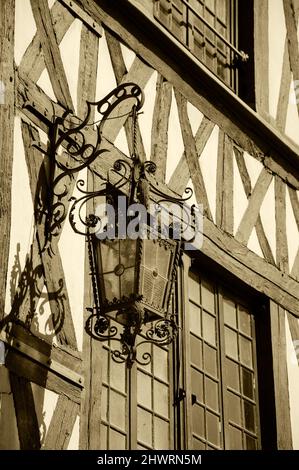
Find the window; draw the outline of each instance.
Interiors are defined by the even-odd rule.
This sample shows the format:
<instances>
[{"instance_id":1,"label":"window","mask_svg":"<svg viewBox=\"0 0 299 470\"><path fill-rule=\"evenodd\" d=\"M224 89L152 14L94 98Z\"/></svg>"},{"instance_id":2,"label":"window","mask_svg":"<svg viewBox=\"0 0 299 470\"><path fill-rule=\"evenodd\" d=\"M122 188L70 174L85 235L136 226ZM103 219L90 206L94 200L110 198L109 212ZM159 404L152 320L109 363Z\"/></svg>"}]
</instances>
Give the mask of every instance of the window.
<instances>
[{"instance_id":1,"label":"window","mask_svg":"<svg viewBox=\"0 0 299 470\"><path fill-rule=\"evenodd\" d=\"M257 378L255 344L255 333L254 315L248 306L241 303L230 294L226 293L216 284L191 271L189 275L189 288L188 315L190 324L189 333L191 390L192 396L192 437L194 449L256 449L260 447L259 436L259 420L257 390Z\"/></svg>"},{"instance_id":2,"label":"window","mask_svg":"<svg viewBox=\"0 0 299 470\"><path fill-rule=\"evenodd\" d=\"M251 0L242 1L242 16L238 9L239 0L154 0L154 17L166 28L182 43L183 43L194 56L201 61L224 82L237 93L245 96L240 96L248 101L252 100L248 87L248 75L252 76L251 61L244 75L247 87L244 92L244 85L239 89L240 72L243 76L243 62L247 60L246 55L252 55L253 47L251 43L253 34L245 39L244 28L238 28L239 24L243 24L245 15L246 19L245 30L251 29L252 23L252 9ZM245 53L240 50L244 48Z\"/></svg>"},{"instance_id":3,"label":"window","mask_svg":"<svg viewBox=\"0 0 299 470\"><path fill-rule=\"evenodd\" d=\"M169 348L148 344L140 346L138 353L140 358L148 352L153 356L150 364L143 366L136 363L131 370L126 369L126 365L116 363L112 358L108 345L103 345L102 398L101 449L174 449L173 408L171 366L171 355ZM116 347L116 343L111 342L111 348Z\"/></svg>"},{"instance_id":4,"label":"window","mask_svg":"<svg viewBox=\"0 0 299 470\"><path fill-rule=\"evenodd\" d=\"M164 347L148 343L139 347L139 360L149 351L153 357L151 363L145 366L135 363L129 371L124 364L117 364L112 358L110 349L117 349L118 342L103 343L102 356L102 398L101 449L186 449L190 450L217 449L274 449L276 444L275 404L269 311L265 306L265 299L248 290L236 294L227 289L222 278L216 270L210 278L206 274L208 267L201 271L193 266L189 272L179 271L176 294L173 299L173 310L179 313L179 333L174 344Z\"/></svg>"}]
</instances>

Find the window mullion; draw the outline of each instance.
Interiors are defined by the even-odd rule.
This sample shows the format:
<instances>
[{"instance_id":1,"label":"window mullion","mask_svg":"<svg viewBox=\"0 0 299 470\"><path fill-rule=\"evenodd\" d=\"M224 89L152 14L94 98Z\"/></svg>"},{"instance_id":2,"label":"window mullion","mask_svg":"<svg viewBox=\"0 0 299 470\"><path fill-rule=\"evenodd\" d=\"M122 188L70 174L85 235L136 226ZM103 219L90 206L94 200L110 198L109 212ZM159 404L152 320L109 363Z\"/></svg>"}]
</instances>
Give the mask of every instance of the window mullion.
<instances>
[{"instance_id":1,"label":"window mullion","mask_svg":"<svg viewBox=\"0 0 299 470\"><path fill-rule=\"evenodd\" d=\"M224 326L223 300L221 289L218 289L217 298L217 305L218 313L217 317L218 319L218 330L219 352L219 357L220 365L219 363L220 377L220 393L221 397L220 397L222 409L222 443L223 449L226 449L226 444L228 436L228 414L227 410L228 406L227 401L227 392L226 394L227 386L226 372L225 361L225 349Z\"/></svg>"},{"instance_id":2,"label":"window mullion","mask_svg":"<svg viewBox=\"0 0 299 470\"><path fill-rule=\"evenodd\" d=\"M133 450L137 449L137 366L135 362L131 369L127 369L128 393L128 421L127 419L128 427L128 436L129 450Z\"/></svg>"}]
</instances>

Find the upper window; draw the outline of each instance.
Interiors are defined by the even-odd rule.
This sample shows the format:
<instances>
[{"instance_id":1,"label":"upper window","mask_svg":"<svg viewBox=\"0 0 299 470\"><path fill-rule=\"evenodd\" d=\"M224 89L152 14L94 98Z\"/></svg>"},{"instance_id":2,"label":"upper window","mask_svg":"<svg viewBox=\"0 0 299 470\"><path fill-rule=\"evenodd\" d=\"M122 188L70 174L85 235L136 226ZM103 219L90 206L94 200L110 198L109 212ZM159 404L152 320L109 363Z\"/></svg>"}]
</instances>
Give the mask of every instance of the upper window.
<instances>
[{"instance_id":1,"label":"upper window","mask_svg":"<svg viewBox=\"0 0 299 470\"><path fill-rule=\"evenodd\" d=\"M154 16L180 41L188 48L193 55L201 61L214 73L233 90L238 93L238 85L239 75L238 70L242 64L242 60L247 60L246 54L238 49L248 45L240 38L238 30L238 0L155 0L154 7ZM248 8L247 16L248 26L250 26L250 13Z\"/></svg>"}]
</instances>

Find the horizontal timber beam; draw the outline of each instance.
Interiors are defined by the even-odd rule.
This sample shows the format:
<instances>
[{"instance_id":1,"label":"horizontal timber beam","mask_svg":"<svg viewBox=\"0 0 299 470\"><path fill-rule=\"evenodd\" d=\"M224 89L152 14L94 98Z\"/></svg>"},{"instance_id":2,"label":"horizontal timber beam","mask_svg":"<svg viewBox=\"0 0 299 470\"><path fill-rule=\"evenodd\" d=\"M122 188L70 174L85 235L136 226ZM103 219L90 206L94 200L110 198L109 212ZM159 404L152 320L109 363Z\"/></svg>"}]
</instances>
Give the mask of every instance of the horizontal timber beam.
<instances>
[{"instance_id":1,"label":"horizontal timber beam","mask_svg":"<svg viewBox=\"0 0 299 470\"><path fill-rule=\"evenodd\" d=\"M31 334L18 325L13 325L10 332L5 331L7 328L0 332L0 339L11 348L27 357L29 359L36 362L48 370L60 376L78 387L83 388L84 384L84 380L82 374L82 362L80 358L74 354L73 350L65 350L50 344Z\"/></svg>"}]
</instances>

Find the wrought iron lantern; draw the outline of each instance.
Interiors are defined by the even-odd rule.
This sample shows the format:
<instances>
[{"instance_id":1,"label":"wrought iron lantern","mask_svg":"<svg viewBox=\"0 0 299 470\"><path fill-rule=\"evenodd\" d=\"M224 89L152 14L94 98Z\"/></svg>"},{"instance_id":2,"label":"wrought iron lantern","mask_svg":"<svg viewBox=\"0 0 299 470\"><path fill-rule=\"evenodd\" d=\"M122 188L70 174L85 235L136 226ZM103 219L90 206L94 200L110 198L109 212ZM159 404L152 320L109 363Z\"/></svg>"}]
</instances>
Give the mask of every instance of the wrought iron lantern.
<instances>
[{"instance_id":1,"label":"wrought iron lantern","mask_svg":"<svg viewBox=\"0 0 299 470\"><path fill-rule=\"evenodd\" d=\"M175 230L174 217L167 237L163 236L162 212L168 204L174 204L183 209L185 199L174 197L161 191L155 179L156 165L150 161L142 162L138 155L136 141L137 115L143 104L144 97L141 89L135 83L126 83L115 89L101 101L94 103L87 102L88 111L85 119L79 123L68 113L55 121L51 143L51 152L60 171L53 184L53 198L59 201L59 195L63 194L63 181L65 177L72 178L74 174L87 167L95 176L100 184L99 188L86 189L86 183L81 179L77 181L77 189L81 192L80 197L73 198L69 216L70 223L74 231L85 236L87 240L94 305L87 308L90 314L84 329L94 338L102 341L109 340L111 345L116 341L121 345L118 350L111 346L112 356L117 362L125 362L129 368L135 361L145 364L150 363L151 357L149 352L144 353L140 359L137 354L137 348L142 344L150 342L162 345L170 344L176 336L178 329L175 312L170 309L171 300L181 249L181 237L173 237ZM105 124L108 119L117 119L116 110L124 100L129 100L132 129L133 152L130 159L116 159L105 177L94 174L93 163L96 159L105 159L108 151L102 136ZM90 117L92 106L96 106L101 118L96 128L96 140L94 144L86 143L86 130L90 124ZM133 211L138 206L143 208L142 216ZM107 208L100 214L96 208L100 206ZM65 148L68 158L65 162L65 153L61 152L61 148ZM52 220L58 220L53 210ZM59 208L59 202L52 205Z\"/></svg>"}]
</instances>

